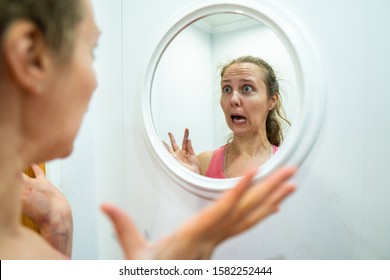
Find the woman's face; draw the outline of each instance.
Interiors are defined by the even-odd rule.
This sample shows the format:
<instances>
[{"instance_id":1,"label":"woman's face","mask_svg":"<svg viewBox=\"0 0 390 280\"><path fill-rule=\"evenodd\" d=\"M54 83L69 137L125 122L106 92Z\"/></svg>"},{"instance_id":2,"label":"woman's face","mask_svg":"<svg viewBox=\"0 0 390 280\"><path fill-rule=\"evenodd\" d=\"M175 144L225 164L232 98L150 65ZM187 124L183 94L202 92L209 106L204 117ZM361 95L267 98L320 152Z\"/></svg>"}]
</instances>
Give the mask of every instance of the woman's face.
<instances>
[{"instance_id":1,"label":"woman's face","mask_svg":"<svg viewBox=\"0 0 390 280\"><path fill-rule=\"evenodd\" d=\"M257 134L265 131L265 125L267 116L270 110L272 110L276 102L276 97L269 98L267 94L267 89L263 79L263 70L257 65L250 63L238 63L232 65L227 68L221 80L221 97L220 104L225 115L226 123L236 136Z\"/></svg>"},{"instance_id":2,"label":"woman's face","mask_svg":"<svg viewBox=\"0 0 390 280\"><path fill-rule=\"evenodd\" d=\"M53 154L48 157L63 157L69 155L73 148L73 142L79 129L83 117L87 110L90 99L93 92L97 85L95 74L93 68L93 51L96 45L99 34L93 15L92 9L89 0L81 0L85 7L85 16L76 29L74 33L74 46L73 51L68 61L63 65L57 65L57 69L54 73L50 80L48 98L51 98L50 104L51 109L48 114L52 128L46 130L50 130L53 134L51 146L53 147Z\"/></svg>"}]
</instances>

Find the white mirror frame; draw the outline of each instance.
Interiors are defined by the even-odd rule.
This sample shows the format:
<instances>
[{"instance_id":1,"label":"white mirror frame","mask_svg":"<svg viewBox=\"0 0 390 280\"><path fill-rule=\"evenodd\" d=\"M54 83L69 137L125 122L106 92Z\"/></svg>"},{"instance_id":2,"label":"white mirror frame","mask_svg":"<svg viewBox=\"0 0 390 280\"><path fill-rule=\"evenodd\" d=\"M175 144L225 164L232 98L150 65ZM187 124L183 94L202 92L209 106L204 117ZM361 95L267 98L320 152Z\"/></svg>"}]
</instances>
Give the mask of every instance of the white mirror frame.
<instances>
[{"instance_id":1,"label":"white mirror frame","mask_svg":"<svg viewBox=\"0 0 390 280\"><path fill-rule=\"evenodd\" d=\"M223 179L214 179L196 174L188 170L172 157L163 145L161 140L156 131L153 121L151 109L152 88L153 78L159 61L169 44L182 30L195 21L207 16L223 13L233 13L245 15L263 23L273 30L284 44L290 55L296 73L298 97L300 98L295 119L287 137L276 154L259 169L256 180L261 180L274 170L284 165L292 165L297 166L301 165L314 145L321 128L326 107L325 78L319 54L316 48L302 24L281 5L271 0L251 0L241 1L238 5L237 1L228 1L212 0L195 5L180 16L175 18L172 23L162 35L141 78L142 105L141 105L144 124L145 139L150 151L170 177L181 186L191 192L203 198L214 199L223 191L230 188L236 184L239 178Z\"/></svg>"}]
</instances>

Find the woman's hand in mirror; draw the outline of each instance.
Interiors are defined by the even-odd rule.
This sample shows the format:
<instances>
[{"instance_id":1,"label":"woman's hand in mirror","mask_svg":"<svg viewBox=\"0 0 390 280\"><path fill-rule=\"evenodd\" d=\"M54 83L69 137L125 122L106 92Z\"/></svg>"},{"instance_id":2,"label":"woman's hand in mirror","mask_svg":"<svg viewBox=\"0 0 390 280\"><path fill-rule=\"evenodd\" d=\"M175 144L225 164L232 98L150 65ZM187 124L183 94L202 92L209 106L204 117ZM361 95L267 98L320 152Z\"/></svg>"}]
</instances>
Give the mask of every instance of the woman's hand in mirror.
<instances>
[{"instance_id":1,"label":"woman's hand in mirror","mask_svg":"<svg viewBox=\"0 0 390 280\"><path fill-rule=\"evenodd\" d=\"M164 145L174 158L180 162L184 166L195 173L200 174L200 162L198 158L193 149L191 140L189 138L189 129L186 128L184 134L182 142L182 147L180 148L175 139L174 135L170 132L168 133L171 143L171 147L163 141Z\"/></svg>"},{"instance_id":2,"label":"woman's hand in mirror","mask_svg":"<svg viewBox=\"0 0 390 280\"><path fill-rule=\"evenodd\" d=\"M32 219L38 226L41 234L47 242L49 242L53 247L67 256L71 256L72 246L73 222L71 210L69 203L61 191L50 182L46 177L42 169L36 164L32 164L31 166L36 178L31 178L25 174L22 174L23 178L23 191L22 195L23 207L23 214Z\"/></svg>"},{"instance_id":3,"label":"woman's hand in mirror","mask_svg":"<svg viewBox=\"0 0 390 280\"><path fill-rule=\"evenodd\" d=\"M127 259L209 259L217 245L231 237L243 232L278 210L281 202L295 190L295 186L287 181L295 173L296 169L286 167L276 171L263 181L252 184L252 180L257 170L249 171L246 176L242 178L236 186L227 192L215 202L188 220L172 234L155 243L151 244L144 239L126 213L114 206L106 204L102 206L103 211L107 214L115 226L118 238L121 244Z\"/></svg>"}]
</instances>

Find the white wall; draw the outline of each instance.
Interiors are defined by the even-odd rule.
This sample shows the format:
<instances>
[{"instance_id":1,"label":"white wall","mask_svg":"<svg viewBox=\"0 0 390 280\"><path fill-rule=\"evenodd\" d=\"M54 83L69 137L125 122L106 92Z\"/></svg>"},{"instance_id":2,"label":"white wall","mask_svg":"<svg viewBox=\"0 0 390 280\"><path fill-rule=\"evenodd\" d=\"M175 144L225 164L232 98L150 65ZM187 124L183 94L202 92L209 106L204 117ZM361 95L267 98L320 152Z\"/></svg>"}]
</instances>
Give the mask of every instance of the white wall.
<instances>
[{"instance_id":1,"label":"white wall","mask_svg":"<svg viewBox=\"0 0 390 280\"><path fill-rule=\"evenodd\" d=\"M319 49L326 76L328 100L328 109L324 125L317 144L294 180L298 183L299 189L283 206L280 212L250 231L223 244L213 257L224 259L390 259L390 253L389 185L390 179L390 124L386 115L390 97L386 84L388 73L390 41L390 3L385 0L312 1L304 0L284 0L281 4L287 8L305 27ZM170 232L189 216L208 203L184 190L163 173L146 146L140 116L140 98L139 83L141 70L145 67L152 48L159 38L160 32L171 21L172 15L176 15L187 6L196 3L196 0L142 1L112 1L94 0L98 21L103 31L96 60L99 86L77 142L74 155L62 164L63 189L67 193L74 209L77 229L75 235L75 258L120 258L121 254L108 223L98 212L93 211L101 201L112 201L124 207L132 216L142 232L150 239L155 240Z\"/></svg>"},{"instance_id":2,"label":"white wall","mask_svg":"<svg viewBox=\"0 0 390 280\"><path fill-rule=\"evenodd\" d=\"M196 152L208 150L214 147L213 134L213 108L212 104L213 90L212 84L213 82L212 67L211 38L209 34L191 26L184 31L180 33L165 51L157 68L153 83L152 98L152 106L153 118L156 129L161 139L169 143L168 131L173 133L179 145L181 145L184 129L188 128L190 132L190 137L195 146Z\"/></svg>"}]
</instances>

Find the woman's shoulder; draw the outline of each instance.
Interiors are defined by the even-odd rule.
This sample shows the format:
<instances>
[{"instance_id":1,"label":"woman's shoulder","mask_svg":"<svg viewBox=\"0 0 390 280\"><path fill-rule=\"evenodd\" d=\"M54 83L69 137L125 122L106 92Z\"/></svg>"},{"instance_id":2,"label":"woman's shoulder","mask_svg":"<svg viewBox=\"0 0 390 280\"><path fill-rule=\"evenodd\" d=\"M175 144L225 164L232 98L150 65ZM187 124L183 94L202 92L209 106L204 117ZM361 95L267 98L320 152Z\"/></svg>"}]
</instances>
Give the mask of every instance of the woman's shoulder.
<instances>
[{"instance_id":1,"label":"woman's shoulder","mask_svg":"<svg viewBox=\"0 0 390 280\"><path fill-rule=\"evenodd\" d=\"M206 151L201 153L196 157L198 157L200 164L200 175L205 175L209 166L211 159L213 155L213 151Z\"/></svg>"},{"instance_id":2,"label":"woman's shoulder","mask_svg":"<svg viewBox=\"0 0 390 280\"><path fill-rule=\"evenodd\" d=\"M213 155L214 151L206 151L201 153L197 156L202 166L202 162L207 162L209 163Z\"/></svg>"},{"instance_id":3,"label":"woman's shoulder","mask_svg":"<svg viewBox=\"0 0 390 280\"><path fill-rule=\"evenodd\" d=\"M201 153L197 156L200 161L204 160L209 162L213 156L214 153L223 153L226 145L224 145L212 151L206 151Z\"/></svg>"},{"instance_id":4,"label":"woman's shoulder","mask_svg":"<svg viewBox=\"0 0 390 280\"><path fill-rule=\"evenodd\" d=\"M201 168L201 175L205 175L212 159L214 155L214 153L221 153L225 147L225 145L224 145L213 151L206 151L201 153L197 156L199 160Z\"/></svg>"}]
</instances>

